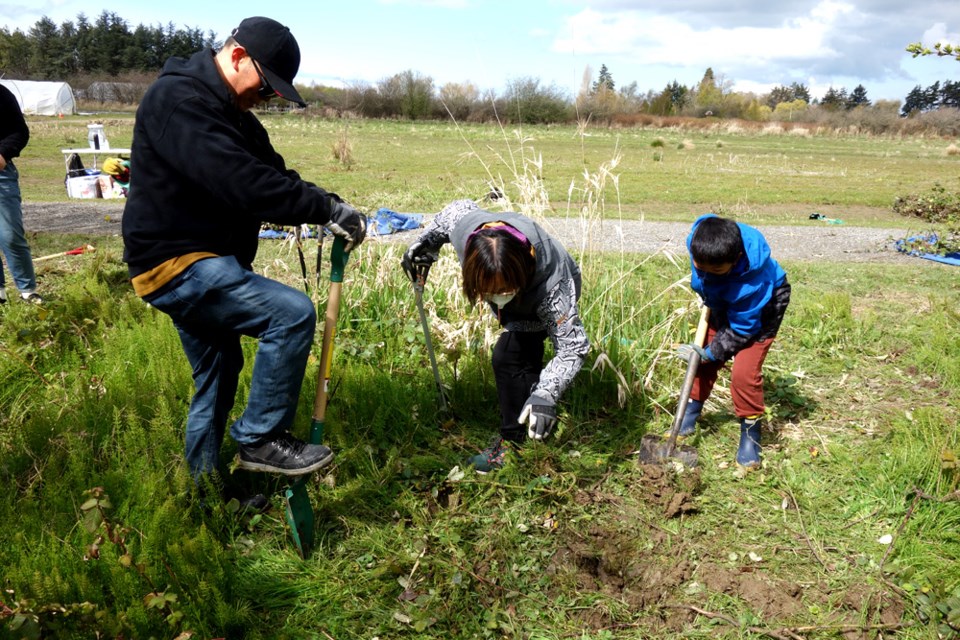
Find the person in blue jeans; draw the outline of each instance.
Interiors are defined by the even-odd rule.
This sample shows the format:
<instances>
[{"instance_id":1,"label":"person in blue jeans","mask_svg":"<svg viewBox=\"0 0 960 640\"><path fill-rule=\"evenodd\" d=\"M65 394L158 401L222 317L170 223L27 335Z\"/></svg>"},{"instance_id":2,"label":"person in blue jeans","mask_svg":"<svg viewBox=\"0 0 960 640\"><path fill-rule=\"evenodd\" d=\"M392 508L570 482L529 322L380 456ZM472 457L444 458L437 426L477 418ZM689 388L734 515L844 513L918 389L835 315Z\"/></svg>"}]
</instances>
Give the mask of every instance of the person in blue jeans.
<instances>
[{"instance_id":1,"label":"person in blue jeans","mask_svg":"<svg viewBox=\"0 0 960 640\"><path fill-rule=\"evenodd\" d=\"M22 203L18 171L13 162L29 141L29 130L16 98L10 90L0 84L0 245L15 285L19 291L21 299L33 303L42 303L42 298L36 291L37 284L31 251L25 236L22 218ZM3 271L0 267L0 304L7 302Z\"/></svg>"},{"instance_id":2,"label":"person in blue jeans","mask_svg":"<svg viewBox=\"0 0 960 640\"><path fill-rule=\"evenodd\" d=\"M325 446L305 443L289 434L315 331L316 313L310 299L302 292L252 272L262 222L286 225L320 224L345 241L347 251L364 240L367 218L334 194L300 178L273 148L266 130L249 110L276 96L304 105L292 83L301 62L298 44L288 28L269 18L257 17L244 19L218 52L206 48L187 59L172 57L145 95L137 111L131 151L131 187L122 220L124 256L135 292L152 306L171 317L193 371L195 390L187 418L185 444L187 465L196 479L216 472L229 414L234 404L243 362L241 335L259 339L246 407L229 429L239 447L239 468L299 476L330 464L334 454ZM253 496L255 509L263 496Z\"/></svg>"}]
</instances>

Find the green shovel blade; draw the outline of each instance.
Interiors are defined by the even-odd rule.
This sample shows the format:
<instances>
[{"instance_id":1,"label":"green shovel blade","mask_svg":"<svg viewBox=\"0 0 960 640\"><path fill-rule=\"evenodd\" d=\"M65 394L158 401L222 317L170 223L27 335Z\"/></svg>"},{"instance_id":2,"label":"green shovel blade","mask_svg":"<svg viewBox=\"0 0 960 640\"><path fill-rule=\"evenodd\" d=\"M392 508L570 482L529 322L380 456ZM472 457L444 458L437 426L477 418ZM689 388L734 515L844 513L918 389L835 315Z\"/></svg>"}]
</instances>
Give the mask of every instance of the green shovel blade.
<instances>
[{"instance_id":1,"label":"green shovel blade","mask_svg":"<svg viewBox=\"0 0 960 640\"><path fill-rule=\"evenodd\" d=\"M306 558L309 554L314 542L314 532L315 520L311 502L306 487L307 476L296 481L283 493L286 505L286 518L295 544L301 557Z\"/></svg>"}]
</instances>

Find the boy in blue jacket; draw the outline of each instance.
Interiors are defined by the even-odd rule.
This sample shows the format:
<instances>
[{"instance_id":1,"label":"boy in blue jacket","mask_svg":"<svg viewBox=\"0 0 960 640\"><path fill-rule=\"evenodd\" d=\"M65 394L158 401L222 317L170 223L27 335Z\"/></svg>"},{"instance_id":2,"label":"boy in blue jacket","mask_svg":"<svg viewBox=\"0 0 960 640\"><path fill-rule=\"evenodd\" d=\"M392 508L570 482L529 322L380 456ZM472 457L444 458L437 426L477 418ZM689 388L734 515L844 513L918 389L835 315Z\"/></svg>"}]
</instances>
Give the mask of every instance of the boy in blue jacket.
<instances>
[{"instance_id":1,"label":"boy in blue jacket","mask_svg":"<svg viewBox=\"0 0 960 640\"><path fill-rule=\"evenodd\" d=\"M730 388L736 414L741 421L741 436L736 458L737 465L746 469L758 468L761 462L761 436L760 419L765 409L762 382L762 364L779 329L790 298L790 287L784 270L771 256L770 247L761 233L753 227L711 214L706 214L696 220L687 239L692 268L691 285L710 310L710 324L703 348L693 344L681 345L678 353L687 360L691 351L698 351L701 361L679 433L683 436L694 435L696 422L724 364L733 357Z\"/></svg>"}]
</instances>

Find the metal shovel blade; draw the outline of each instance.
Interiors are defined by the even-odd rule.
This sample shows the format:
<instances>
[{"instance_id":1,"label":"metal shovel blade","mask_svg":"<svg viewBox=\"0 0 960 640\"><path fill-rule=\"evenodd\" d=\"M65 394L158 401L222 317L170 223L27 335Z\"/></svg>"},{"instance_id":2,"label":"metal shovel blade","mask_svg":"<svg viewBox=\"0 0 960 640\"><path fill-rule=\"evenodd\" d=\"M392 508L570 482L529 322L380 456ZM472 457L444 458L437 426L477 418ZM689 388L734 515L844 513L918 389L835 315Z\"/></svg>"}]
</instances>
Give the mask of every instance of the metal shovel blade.
<instances>
[{"instance_id":1,"label":"metal shovel blade","mask_svg":"<svg viewBox=\"0 0 960 640\"><path fill-rule=\"evenodd\" d=\"M700 362L700 356L694 351L690 356L686 373L669 435L666 440L655 434L645 435L641 440L639 452L639 461L644 464L659 464L674 459L682 463L685 467L692 468L696 467L698 462L698 453L694 447L681 445L677 445L678 434L685 414L688 401L696 377ZM694 343L702 347L707 332L709 313L709 307L703 306L701 313Z\"/></svg>"},{"instance_id":2,"label":"metal shovel blade","mask_svg":"<svg viewBox=\"0 0 960 640\"><path fill-rule=\"evenodd\" d=\"M688 468L695 468L698 463L698 453L695 447L684 445L675 445L671 447L669 440L655 434L647 434L640 440L639 459L642 464L661 464L674 458Z\"/></svg>"}]
</instances>

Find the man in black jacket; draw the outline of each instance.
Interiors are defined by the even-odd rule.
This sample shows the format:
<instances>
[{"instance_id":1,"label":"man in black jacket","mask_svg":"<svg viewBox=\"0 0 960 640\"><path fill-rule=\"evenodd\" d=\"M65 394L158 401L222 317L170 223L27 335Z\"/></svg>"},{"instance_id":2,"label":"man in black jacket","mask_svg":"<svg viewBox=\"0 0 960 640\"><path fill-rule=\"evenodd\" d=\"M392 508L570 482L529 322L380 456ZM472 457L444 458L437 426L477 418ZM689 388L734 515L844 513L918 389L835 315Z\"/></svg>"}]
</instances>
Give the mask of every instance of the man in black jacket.
<instances>
[{"instance_id":1,"label":"man in black jacket","mask_svg":"<svg viewBox=\"0 0 960 640\"><path fill-rule=\"evenodd\" d=\"M238 444L240 468L294 475L309 473L330 464L334 454L325 446L304 443L290 434L317 317L311 300L301 292L252 272L261 223L320 224L347 241L347 251L364 239L366 217L334 195L300 178L274 149L264 128L249 109L275 96L304 105L292 83L300 64L299 46L288 28L269 18L254 17L243 20L218 53L207 48L187 59L171 58L145 95L137 111L131 152L132 182L122 221L124 256L135 291L143 299L172 318L193 371L195 390L186 424L186 460L195 479L216 470L228 415L234 404L243 358L240 341L242 334L260 339L246 407L229 431Z\"/></svg>"},{"instance_id":2,"label":"man in black jacket","mask_svg":"<svg viewBox=\"0 0 960 640\"><path fill-rule=\"evenodd\" d=\"M12 92L0 84L0 245L13 279L22 299L29 302L41 303L42 299L36 291L36 280L31 251L25 236L22 220L21 194L19 186L19 175L12 159L19 156L29 139L29 130L16 98ZM0 304L7 301L3 270L0 264Z\"/></svg>"}]
</instances>

